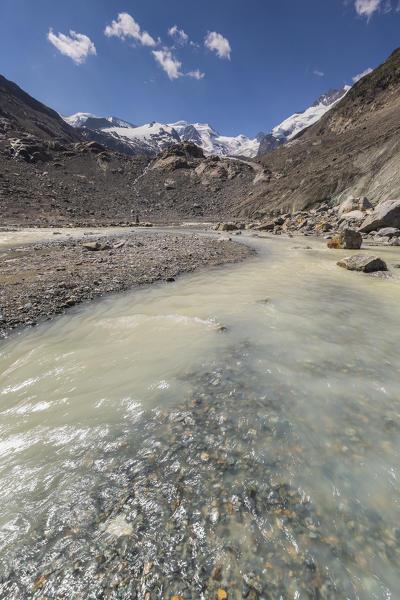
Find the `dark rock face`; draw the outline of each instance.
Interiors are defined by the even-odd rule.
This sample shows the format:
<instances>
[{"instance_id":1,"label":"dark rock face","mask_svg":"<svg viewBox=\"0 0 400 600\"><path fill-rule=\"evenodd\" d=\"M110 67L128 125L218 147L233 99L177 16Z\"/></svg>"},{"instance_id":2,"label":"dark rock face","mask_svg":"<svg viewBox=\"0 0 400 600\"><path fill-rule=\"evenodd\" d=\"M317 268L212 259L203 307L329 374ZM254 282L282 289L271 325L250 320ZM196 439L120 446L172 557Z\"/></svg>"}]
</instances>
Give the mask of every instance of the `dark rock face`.
<instances>
[{"instance_id":1,"label":"dark rock face","mask_svg":"<svg viewBox=\"0 0 400 600\"><path fill-rule=\"evenodd\" d=\"M388 200L376 206L372 214L365 219L360 228L360 231L366 233L388 227L399 228L400 226L400 200Z\"/></svg>"},{"instance_id":2,"label":"dark rock face","mask_svg":"<svg viewBox=\"0 0 400 600\"><path fill-rule=\"evenodd\" d=\"M346 269L354 271L359 271L369 273L380 271L388 271L387 266L385 262L378 257L361 255L353 256L345 258L337 262L337 265Z\"/></svg>"},{"instance_id":3,"label":"dark rock face","mask_svg":"<svg viewBox=\"0 0 400 600\"><path fill-rule=\"evenodd\" d=\"M201 137L197 130L196 130L194 126L190 125L189 125L181 132L180 137L182 141L187 141L191 142L195 144L201 145L202 141Z\"/></svg>"},{"instance_id":4,"label":"dark rock face","mask_svg":"<svg viewBox=\"0 0 400 600\"><path fill-rule=\"evenodd\" d=\"M262 155L271 151L278 147L286 141L284 138L279 139L275 137L271 134L266 134L260 141L259 152L258 150L258 155Z\"/></svg>"},{"instance_id":5,"label":"dark rock face","mask_svg":"<svg viewBox=\"0 0 400 600\"><path fill-rule=\"evenodd\" d=\"M42 139L49 139L60 138L66 141L73 141L79 139L79 137L75 130L71 127L53 110L33 98L14 83L0 75L0 116L3 129L9 132L27 133Z\"/></svg>"},{"instance_id":6,"label":"dark rock face","mask_svg":"<svg viewBox=\"0 0 400 600\"><path fill-rule=\"evenodd\" d=\"M10 142L11 150L13 158L17 159L21 159L27 162L35 163L40 162L45 162L51 159L51 155L49 153L49 148L48 144L31 136L20 139L11 139Z\"/></svg>"}]
</instances>

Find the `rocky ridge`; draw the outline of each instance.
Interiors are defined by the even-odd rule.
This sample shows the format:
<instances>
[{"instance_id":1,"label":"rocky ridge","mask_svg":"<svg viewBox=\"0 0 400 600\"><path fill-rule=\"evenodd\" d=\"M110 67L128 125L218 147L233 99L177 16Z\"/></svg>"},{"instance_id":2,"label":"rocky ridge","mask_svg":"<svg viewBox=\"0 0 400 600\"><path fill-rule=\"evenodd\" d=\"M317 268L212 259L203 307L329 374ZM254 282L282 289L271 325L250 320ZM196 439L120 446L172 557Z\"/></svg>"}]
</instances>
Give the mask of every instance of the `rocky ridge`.
<instances>
[{"instance_id":1,"label":"rocky ridge","mask_svg":"<svg viewBox=\"0 0 400 600\"><path fill-rule=\"evenodd\" d=\"M318 208L320 203L329 202L333 205L338 204L348 197L367 196L373 205L385 200L397 199L400 192L400 174L398 167L400 156L400 126L398 116L400 108L400 47L386 61L370 74L358 81L338 104L323 116L321 120L302 132L286 144L256 159L263 168L264 178L237 207L236 215L240 217L261 218L276 211L297 212L310 207Z\"/></svg>"}]
</instances>

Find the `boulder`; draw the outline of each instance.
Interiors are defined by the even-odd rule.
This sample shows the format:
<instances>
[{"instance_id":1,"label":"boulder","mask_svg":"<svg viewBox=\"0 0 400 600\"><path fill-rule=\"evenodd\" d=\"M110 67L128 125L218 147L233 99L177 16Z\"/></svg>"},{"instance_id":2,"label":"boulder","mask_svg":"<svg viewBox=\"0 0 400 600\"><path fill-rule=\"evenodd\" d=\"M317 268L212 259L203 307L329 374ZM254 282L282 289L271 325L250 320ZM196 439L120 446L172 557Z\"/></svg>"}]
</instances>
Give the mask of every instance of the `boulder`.
<instances>
[{"instance_id":1,"label":"boulder","mask_svg":"<svg viewBox=\"0 0 400 600\"><path fill-rule=\"evenodd\" d=\"M228 172L224 164L220 162L210 161L207 160L202 162L199 166L197 166L195 170L196 174L200 176L203 175L209 178L224 179L228 179Z\"/></svg>"},{"instance_id":2,"label":"boulder","mask_svg":"<svg viewBox=\"0 0 400 600\"><path fill-rule=\"evenodd\" d=\"M274 221L271 221L263 223L255 228L258 230L259 231L271 231L274 229L275 225Z\"/></svg>"},{"instance_id":3,"label":"boulder","mask_svg":"<svg viewBox=\"0 0 400 600\"><path fill-rule=\"evenodd\" d=\"M323 221L320 221L316 226L316 230L322 232L327 232L332 230L333 229L333 225L331 223Z\"/></svg>"},{"instance_id":4,"label":"boulder","mask_svg":"<svg viewBox=\"0 0 400 600\"><path fill-rule=\"evenodd\" d=\"M83 244L83 248L90 251L97 251L101 250L102 247L100 243L98 242L88 242Z\"/></svg>"},{"instance_id":5,"label":"boulder","mask_svg":"<svg viewBox=\"0 0 400 600\"><path fill-rule=\"evenodd\" d=\"M378 257L373 256L357 255L352 255L354 256L347 257L337 262L338 266L345 268L349 270L365 272L366 273L370 273L378 271L388 271L387 266L385 262Z\"/></svg>"},{"instance_id":6,"label":"boulder","mask_svg":"<svg viewBox=\"0 0 400 600\"><path fill-rule=\"evenodd\" d=\"M226 222L228 223L220 223L214 227L214 230L219 231L234 231L238 229L238 227L235 223L231 222Z\"/></svg>"},{"instance_id":7,"label":"boulder","mask_svg":"<svg viewBox=\"0 0 400 600\"><path fill-rule=\"evenodd\" d=\"M376 234L376 236L383 237L381 236L390 238L395 237L399 237L400 235L400 229L392 227L385 227L387 228L380 229Z\"/></svg>"},{"instance_id":8,"label":"boulder","mask_svg":"<svg viewBox=\"0 0 400 600\"><path fill-rule=\"evenodd\" d=\"M359 199L351 196L339 205L338 213L340 217L341 216L346 213L356 210L358 210L359 204Z\"/></svg>"},{"instance_id":9,"label":"boulder","mask_svg":"<svg viewBox=\"0 0 400 600\"><path fill-rule=\"evenodd\" d=\"M176 156L172 155L172 156L167 155L167 156L160 158L153 163L152 169L159 169L168 172L172 172L178 169L188 169L189 165L187 161L184 157L180 156Z\"/></svg>"},{"instance_id":10,"label":"boulder","mask_svg":"<svg viewBox=\"0 0 400 600\"><path fill-rule=\"evenodd\" d=\"M376 206L372 213L367 217L360 227L360 231L366 233L388 227L399 228L400 226L400 200L389 200L383 202Z\"/></svg>"},{"instance_id":11,"label":"boulder","mask_svg":"<svg viewBox=\"0 0 400 600\"><path fill-rule=\"evenodd\" d=\"M352 210L352 211L345 213L341 215L341 220L348 221L354 220L359 221L363 220L365 216L363 212L360 210Z\"/></svg>"},{"instance_id":12,"label":"boulder","mask_svg":"<svg viewBox=\"0 0 400 600\"><path fill-rule=\"evenodd\" d=\"M349 229L344 229L335 237L328 241L328 248L341 249L360 249L362 242L362 237L360 233L356 231Z\"/></svg>"}]
</instances>

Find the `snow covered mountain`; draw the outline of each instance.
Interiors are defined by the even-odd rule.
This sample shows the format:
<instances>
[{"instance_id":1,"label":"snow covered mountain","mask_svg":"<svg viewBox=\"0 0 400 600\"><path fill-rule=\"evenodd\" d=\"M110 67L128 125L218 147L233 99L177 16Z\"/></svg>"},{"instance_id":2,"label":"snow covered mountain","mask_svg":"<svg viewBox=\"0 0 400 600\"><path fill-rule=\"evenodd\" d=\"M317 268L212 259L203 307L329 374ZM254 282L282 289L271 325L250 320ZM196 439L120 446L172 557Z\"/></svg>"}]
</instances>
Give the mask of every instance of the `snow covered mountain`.
<instances>
[{"instance_id":1,"label":"snow covered mountain","mask_svg":"<svg viewBox=\"0 0 400 600\"><path fill-rule=\"evenodd\" d=\"M97 117L96 115L89 113L79 112L71 116L62 116L63 119L70 125L75 128L83 127L84 126L99 129L110 127L134 128L137 126L113 116L107 117Z\"/></svg>"},{"instance_id":2,"label":"snow covered mountain","mask_svg":"<svg viewBox=\"0 0 400 600\"><path fill-rule=\"evenodd\" d=\"M251 139L244 135L239 135L235 137L222 136L214 129L210 125L197 123L191 124L184 121L180 121L170 125L178 134L182 141L191 141L203 148L204 154L217 154L221 156L242 156L251 157L256 155L259 144L256 139Z\"/></svg>"},{"instance_id":3,"label":"snow covered mountain","mask_svg":"<svg viewBox=\"0 0 400 600\"><path fill-rule=\"evenodd\" d=\"M237 156L254 157L258 154L262 154L271 150L294 137L301 131L318 121L323 115L340 101L349 90L350 85L338 90L332 89L318 98L314 104L302 112L296 113L278 125L268 134L260 133L253 139L241 134L235 137L223 136L208 124L190 123L183 121L167 124L153 122L138 127L128 122L115 117L98 117L90 113L79 113L63 118L67 123L76 128L81 128L83 135L90 139L94 139L105 144L121 150L128 148L130 153L135 154L141 153L149 155L155 155L168 146L184 141L190 141L201 147L206 155L216 154L222 156Z\"/></svg>"},{"instance_id":4,"label":"snow covered mountain","mask_svg":"<svg viewBox=\"0 0 400 600\"><path fill-rule=\"evenodd\" d=\"M244 156L249 157L256 156L259 145L258 139L251 139L243 135L234 137L222 136L214 129L210 125L197 123L192 124L185 121L169 124L165 124L154 122L138 127L115 117L97 117L90 113L78 113L68 117L63 117L65 121L73 127L80 128L96 129L111 136L120 142L130 145L135 151L147 154L156 154L168 146L183 141L192 141L202 148L205 154L217 154L221 156Z\"/></svg>"},{"instance_id":5,"label":"snow covered mountain","mask_svg":"<svg viewBox=\"0 0 400 600\"><path fill-rule=\"evenodd\" d=\"M258 154L262 154L271 150L285 142L289 141L302 131L321 119L324 114L338 103L347 93L352 87L347 85L343 88L339 89L331 89L316 100L312 106L301 112L295 113L274 128L260 140L260 144Z\"/></svg>"}]
</instances>

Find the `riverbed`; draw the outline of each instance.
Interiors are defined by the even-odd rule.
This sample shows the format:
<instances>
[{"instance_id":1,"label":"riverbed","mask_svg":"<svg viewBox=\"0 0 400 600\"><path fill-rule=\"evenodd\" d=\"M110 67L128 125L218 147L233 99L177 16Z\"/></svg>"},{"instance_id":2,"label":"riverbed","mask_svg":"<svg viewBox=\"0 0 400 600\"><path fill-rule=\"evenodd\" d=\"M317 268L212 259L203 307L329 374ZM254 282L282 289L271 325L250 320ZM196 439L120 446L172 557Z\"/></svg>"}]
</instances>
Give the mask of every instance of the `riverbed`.
<instances>
[{"instance_id":1,"label":"riverbed","mask_svg":"<svg viewBox=\"0 0 400 600\"><path fill-rule=\"evenodd\" d=\"M400 487L399 482L400 408L399 365L400 281L395 268L389 280L341 270L335 262L349 251L329 251L319 239L249 238L245 239L259 254L242 263L187 275L172 283L149 286L71 309L67 314L1 342L0 467L0 598L113 598L214 598L395 600L400 597ZM400 262L399 248L379 248L376 253L391 265Z\"/></svg>"}]
</instances>

